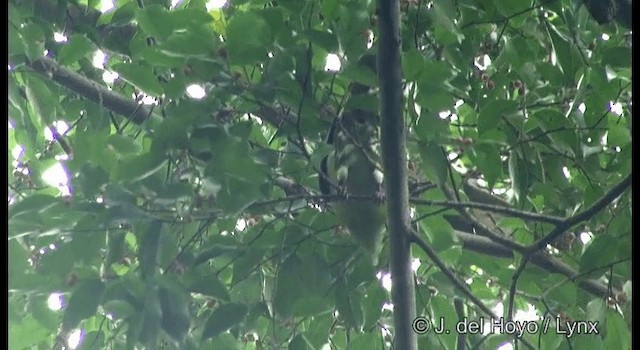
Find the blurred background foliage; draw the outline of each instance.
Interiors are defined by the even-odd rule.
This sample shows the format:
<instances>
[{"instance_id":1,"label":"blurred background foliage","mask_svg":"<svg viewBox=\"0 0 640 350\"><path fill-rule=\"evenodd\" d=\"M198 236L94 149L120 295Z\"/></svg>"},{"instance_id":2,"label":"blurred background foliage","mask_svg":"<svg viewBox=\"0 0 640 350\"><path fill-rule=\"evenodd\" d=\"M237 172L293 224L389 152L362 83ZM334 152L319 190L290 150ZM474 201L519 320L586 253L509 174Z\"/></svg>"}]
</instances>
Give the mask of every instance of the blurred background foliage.
<instances>
[{"instance_id":1,"label":"blurred background foliage","mask_svg":"<svg viewBox=\"0 0 640 350\"><path fill-rule=\"evenodd\" d=\"M387 349L394 335L389 298L389 275L384 263L374 270L340 226L317 188L317 169L330 149L323 141L332 119L340 113L351 82L376 83L376 76L354 64L360 56L377 49L376 4L369 0L295 0L179 1L13 0L9 2L8 135L9 349L75 349ZM606 196L615 185L631 181L631 62L630 1L401 0L403 58L402 57L413 214L419 232L475 294L501 316L506 316L509 290L520 255L501 245L500 251L473 245L469 237L479 236L478 225L452 206L418 204L422 201L451 200L441 188L449 185L458 200L480 202L553 217L556 221L534 220L476 208L468 212L492 231L524 246L542 238L564 219L605 202L598 210L558 238L519 277L515 299L516 319L537 321L549 316L560 331L567 321L597 321L599 333L570 337L555 331L524 336L540 349L630 349L631 299L631 195ZM459 317L451 300L460 295L421 250L414 250L418 315L453 324ZM512 339L503 334L476 334L465 338L430 332L419 337L420 348L456 349L456 341L481 349L512 348ZM465 317L476 320L483 314L465 302Z\"/></svg>"}]
</instances>

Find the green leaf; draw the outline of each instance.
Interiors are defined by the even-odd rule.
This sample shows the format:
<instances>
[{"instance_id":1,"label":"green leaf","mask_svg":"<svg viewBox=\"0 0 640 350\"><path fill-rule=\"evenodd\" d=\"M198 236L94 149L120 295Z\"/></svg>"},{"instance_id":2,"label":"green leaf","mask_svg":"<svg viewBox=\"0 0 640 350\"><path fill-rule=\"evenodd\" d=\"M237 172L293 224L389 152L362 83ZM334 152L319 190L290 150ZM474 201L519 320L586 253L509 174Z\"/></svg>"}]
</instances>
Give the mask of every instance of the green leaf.
<instances>
[{"instance_id":1,"label":"green leaf","mask_svg":"<svg viewBox=\"0 0 640 350\"><path fill-rule=\"evenodd\" d=\"M190 291L195 293L199 293L205 295L210 296L223 301L230 301L230 296L227 288L220 280L215 274L201 275L195 275L188 274L189 277L185 276L185 279L189 278L187 284ZM202 271L209 270L207 269Z\"/></svg>"},{"instance_id":2,"label":"green leaf","mask_svg":"<svg viewBox=\"0 0 640 350\"><path fill-rule=\"evenodd\" d=\"M70 245L66 243L62 243L57 245L56 249L45 252L40 258L38 269L38 272L45 275L54 275L62 278L68 275L76 261L74 252L72 250Z\"/></svg>"},{"instance_id":3,"label":"green leaf","mask_svg":"<svg viewBox=\"0 0 640 350\"><path fill-rule=\"evenodd\" d=\"M170 117L163 120L154 131L152 146L152 149L158 152L164 152L165 150L180 149L185 149L189 148L189 139L188 132L190 128L191 118L185 116L181 118L175 117Z\"/></svg>"},{"instance_id":4,"label":"green leaf","mask_svg":"<svg viewBox=\"0 0 640 350\"><path fill-rule=\"evenodd\" d=\"M620 125L612 125L607 132L607 141L610 146L614 146L623 147L627 145L631 142L631 135L630 131L626 126Z\"/></svg>"},{"instance_id":5,"label":"green leaf","mask_svg":"<svg viewBox=\"0 0 640 350\"><path fill-rule=\"evenodd\" d=\"M421 53L416 50L412 50L404 54L402 62L402 66L404 74L405 79L412 81L417 79L423 71L425 62L425 60Z\"/></svg>"},{"instance_id":6,"label":"green leaf","mask_svg":"<svg viewBox=\"0 0 640 350\"><path fill-rule=\"evenodd\" d=\"M336 306L340 316L348 327L353 328L357 330L361 330L364 323L362 296L357 290L351 290L341 279L335 286L335 290Z\"/></svg>"},{"instance_id":7,"label":"green leaf","mask_svg":"<svg viewBox=\"0 0 640 350\"><path fill-rule=\"evenodd\" d=\"M124 80L144 92L153 96L161 96L163 92L162 86L159 82L151 67L140 63L120 63L113 66L113 68L120 76Z\"/></svg>"},{"instance_id":8,"label":"green leaf","mask_svg":"<svg viewBox=\"0 0 640 350\"><path fill-rule=\"evenodd\" d=\"M174 29L187 29L195 27L200 27L204 26L211 25L214 19L211 14L206 12L202 10L202 8L193 7L191 8L181 8L172 10L171 13L172 24L174 25Z\"/></svg>"},{"instance_id":9,"label":"green leaf","mask_svg":"<svg viewBox=\"0 0 640 350\"><path fill-rule=\"evenodd\" d=\"M623 317L618 312L611 310L607 310L605 326L606 326L606 335L604 341L604 349L631 349L631 342L632 336ZM599 329L602 329L601 325Z\"/></svg>"},{"instance_id":10,"label":"green leaf","mask_svg":"<svg viewBox=\"0 0 640 350\"><path fill-rule=\"evenodd\" d=\"M608 48L602 52L602 60L601 64L604 66L608 65L612 67L616 67L625 68L631 67L632 59L632 52L630 47L612 47Z\"/></svg>"},{"instance_id":11,"label":"green leaf","mask_svg":"<svg viewBox=\"0 0 640 350\"><path fill-rule=\"evenodd\" d=\"M74 233L72 240L69 244L70 250L73 250L76 261L82 261L85 263L90 264L101 257L101 250L104 246L105 242L105 232L78 231Z\"/></svg>"},{"instance_id":12,"label":"green leaf","mask_svg":"<svg viewBox=\"0 0 640 350\"><path fill-rule=\"evenodd\" d=\"M388 293L381 285L377 284L371 284L367 290L364 296L363 306L364 318L364 329L372 329L376 325L379 320L382 313L382 308L385 302L388 298Z\"/></svg>"},{"instance_id":13,"label":"green leaf","mask_svg":"<svg viewBox=\"0 0 640 350\"><path fill-rule=\"evenodd\" d=\"M303 273L300 268L302 262L298 257L294 255L285 260L280 267L280 271L275 282L275 293L273 299L273 306L275 311L285 317L290 316L293 312L294 304L304 296L304 289L298 287L294 288L292 286L301 286L301 273Z\"/></svg>"},{"instance_id":14,"label":"green leaf","mask_svg":"<svg viewBox=\"0 0 640 350\"><path fill-rule=\"evenodd\" d=\"M205 170L205 175L214 183L221 186L220 190L217 194L218 204L220 208L230 213L237 213L247 208L248 206L264 196L261 189L261 185L265 180L267 170L265 166L256 162L248 151L248 145L234 138L225 137L221 135L215 138L216 142L214 146L218 151L214 153L213 157L208 163Z\"/></svg>"},{"instance_id":15,"label":"green leaf","mask_svg":"<svg viewBox=\"0 0 640 350\"><path fill-rule=\"evenodd\" d=\"M52 333L44 327L36 320L32 317L28 316L17 322L9 322L8 339L8 348L13 349L23 349L30 348L33 346L47 341L49 337Z\"/></svg>"},{"instance_id":16,"label":"green leaf","mask_svg":"<svg viewBox=\"0 0 640 350\"><path fill-rule=\"evenodd\" d=\"M574 81L574 76L577 70L583 63L582 58L576 46L571 39L561 32L558 27L552 24L549 24L549 34L553 43L553 48L558 62L561 67L564 74L563 76L565 84L572 84Z\"/></svg>"},{"instance_id":17,"label":"green leaf","mask_svg":"<svg viewBox=\"0 0 640 350\"><path fill-rule=\"evenodd\" d=\"M49 308L48 303L48 297L43 295L37 296L34 295L29 298L28 303L28 310L41 325L45 327L50 331L55 333L58 329L60 324L60 320L59 314Z\"/></svg>"},{"instance_id":18,"label":"green leaf","mask_svg":"<svg viewBox=\"0 0 640 350\"><path fill-rule=\"evenodd\" d=\"M481 136L485 133L493 130L499 127L502 117L506 116L516 111L517 107L517 103L515 101L507 100L492 100L485 104L481 109L478 115L477 126L479 135Z\"/></svg>"},{"instance_id":19,"label":"green leaf","mask_svg":"<svg viewBox=\"0 0 640 350\"><path fill-rule=\"evenodd\" d=\"M8 240L8 264L9 286L10 290L14 281L24 275L26 271L30 268L28 264L28 258L26 249L16 240Z\"/></svg>"},{"instance_id":20,"label":"green leaf","mask_svg":"<svg viewBox=\"0 0 640 350\"><path fill-rule=\"evenodd\" d=\"M168 48L163 51L157 46L147 46L141 50L138 54L140 58L145 60L149 64L154 66L175 68L180 66L184 64L185 58L175 54L171 52L172 48ZM176 79L172 79L165 87L165 93L168 93L169 90L168 86ZM180 92L184 93L184 89Z\"/></svg>"},{"instance_id":21,"label":"green leaf","mask_svg":"<svg viewBox=\"0 0 640 350\"><path fill-rule=\"evenodd\" d=\"M309 342L308 342L303 334L298 334L289 342L288 349L291 350L309 350L313 349L313 348Z\"/></svg>"},{"instance_id":22,"label":"green leaf","mask_svg":"<svg viewBox=\"0 0 640 350\"><path fill-rule=\"evenodd\" d=\"M500 154L500 150L496 145L483 143L476 143L473 147L476 158L475 164L484 176L489 188L492 188L498 180L502 178L503 172L503 163Z\"/></svg>"},{"instance_id":23,"label":"green leaf","mask_svg":"<svg viewBox=\"0 0 640 350\"><path fill-rule=\"evenodd\" d=\"M297 317L312 317L321 313L329 311L332 309L330 303L328 299L321 296L312 295L312 296L297 299L293 305L292 310L292 316Z\"/></svg>"},{"instance_id":24,"label":"green leaf","mask_svg":"<svg viewBox=\"0 0 640 350\"><path fill-rule=\"evenodd\" d=\"M34 194L10 206L9 207L9 217L10 221L14 218L18 217L21 215L32 215L35 213L42 214L48 209L60 203L61 199L50 195L38 194Z\"/></svg>"},{"instance_id":25,"label":"green leaf","mask_svg":"<svg viewBox=\"0 0 640 350\"><path fill-rule=\"evenodd\" d=\"M157 220L152 220L146 228L145 232L141 232L142 237L140 243L138 257L140 264L141 275L143 279L154 276L158 268L158 261L160 242L163 234L165 234L162 223Z\"/></svg>"},{"instance_id":26,"label":"green leaf","mask_svg":"<svg viewBox=\"0 0 640 350\"><path fill-rule=\"evenodd\" d=\"M607 306L605 301L601 299L593 299L587 304L586 309L586 316L587 320L600 322L598 323L602 324L604 322L607 315Z\"/></svg>"},{"instance_id":27,"label":"green leaf","mask_svg":"<svg viewBox=\"0 0 640 350\"><path fill-rule=\"evenodd\" d=\"M182 262L175 260L177 256L182 255L180 252L180 242L176 236L165 232L161 237L160 246L158 254L158 262L159 266L173 268L173 267L180 268Z\"/></svg>"},{"instance_id":28,"label":"green leaf","mask_svg":"<svg viewBox=\"0 0 640 350\"><path fill-rule=\"evenodd\" d=\"M43 30L37 24L33 23L27 23L21 28L20 33L22 37L22 42L24 46L24 51L28 58L33 61L38 59L44 56L44 47L45 39Z\"/></svg>"},{"instance_id":29,"label":"green leaf","mask_svg":"<svg viewBox=\"0 0 640 350\"><path fill-rule=\"evenodd\" d=\"M171 201L189 198L193 195L193 191L190 185L183 183L171 183L165 185L158 194L158 199L168 200Z\"/></svg>"},{"instance_id":30,"label":"green leaf","mask_svg":"<svg viewBox=\"0 0 640 350\"><path fill-rule=\"evenodd\" d=\"M452 67L445 62L439 61L426 60L422 59L422 72L417 82L420 95L425 94L428 96L430 92L439 91L444 90L446 81L453 77Z\"/></svg>"},{"instance_id":31,"label":"green leaf","mask_svg":"<svg viewBox=\"0 0 640 350\"><path fill-rule=\"evenodd\" d=\"M554 143L556 147L570 155L574 155L578 147L578 143L575 131L575 126L571 124L569 120L559 111L554 109L543 109L534 113L535 120L539 122L546 134Z\"/></svg>"},{"instance_id":32,"label":"green leaf","mask_svg":"<svg viewBox=\"0 0 640 350\"><path fill-rule=\"evenodd\" d=\"M330 53L333 52L337 52L339 48L338 40L334 34L328 31L323 31L312 29L304 32L304 36L308 38L311 42L317 45L321 48Z\"/></svg>"},{"instance_id":33,"label":"green leaf","mask_svg":"<svg viewBox=\"0 0 640 350\"><path fill-rule=\"evenodd\" d=\"M439 117L437 113L430 112L425 108L423 108L420 114L420 116L416 123L415 130L417 136L424 141L428 141L443 142L449 134L449 126L447 121Z\"/></svg>"},{"instance_id":34,"label":"green leaf","mask_svg":"<svg viewBox=\"0 0 640 350\"><path fill-rule=\"evenodd\" d=\"M102 167L93 165L89 163L83 163L82 167L79 172L79 176L76 179L76 183L77 189L81 191L85 197L90 198L97 196L100 192L103 185L107 184L109 180L109 174Z\"/></svg>"},{"instance_id":35,"label":"green leaf","mask_svg":"<svg viewBox=\"0 0 640 350\"><path fill-rule=\"evenodd\" d=\"M27 82L25 89L26 96L31 109L35 114L39 121L47 127L50 127L50 123L56 119L56 112L57 98L43 81L36 77L31 77Z\"/></svg>"},{"instance_id":36,"label":"green leaf","mask_svg":"<svg viewBox=\"0 0 640 350\"><path fill-rule=\"evenodd\" d=\"M427 178L437 184L445 184L448 180L449 163L441 146L435 142L431 141L421 145L420 150L419 150L422 162L422 168Z\"/></svg>"},{"instance_id":37,"label":"green leaf","mask_svg":"<svg viewBox=\"0 0 640 350\"><path fill-rule=\"evenodd\" d=\"M547 287L547 294L550 299L567 306L575 303L577 292L575 286L567 281L567 277L563 275L555 274L550 274L546 279L545 277L544 282ZM553 287L553 289L549 288Z\"/></svg>"},{"instance_id":38,"label":"green leaf","mask_svg":"<svg viewBox=\"0 0 640 350\"><path fill-rule=\"evenodd\" d=\"M164 278L158 291L162 314L162 328L176 341L180 343L184 340L189 330L190 322L190 314L189 309L190 297L188 293L176 280L169 278Z\"/></svg>"},{"instance_id":39,"label":"green leaf","mask_svg":"<svg viewBox=\"0 0 640 350\"><path fill-rule=\"evenodd\" d=\"M79 35L73 35L68 38L69 43L63 46L58 56L58 60L60 64L67 65L74 63L80 59L89 56L92 52L96 50L95 45L84 35L77 34Z\"/></svg>"},{"instance_id":40,"label":"green leaf","mask_svg":"<svg viewBox=\"0 0 640 350\"><path fill-rule=\"evenodd\" d=\"M306 295L325 296L331 288L333 279L329 268L326 263L320 256L313 254L302 261L302 263L297 266L301 282L301 286L307 291Z\"/></svg>"},{"instance_id":41,"label":"green leaf","mask_svg":"<svg viewBox=\"0 0 640 350\"><path fill-rule=\"evenodd\" d=\"M328 313L323 314L315 316L309 325L305 338L316 348L321 348L326 342L333 323L334 322L333 317Z\"/></svg>"},{"instance_id":42,"label":"green leaf","mask_svg":"<svg viewBox=\"0 0 640 350\"><path fill-rule=\"evenodd\" d=\"M105 343L105 333L102 331L90 331L85 334L81 342L76 349L79 350L93 350L97 348L102 348L106 347Z\"/></svg>"},{"instance_id":43,"label":"green leaf","mask_svg":"<svg viewBox=\"0 0 640 350\"><path fill-rule=\"evenodd\" d=\"M604 347L603 339L600 335L596 334L587 333L585 334L581 334L573 338L574 340L573 345L575 349L603 350L609 349Z\"/></svg>"},{"instance_id":44,"label":"green leaf","mask_svg":"<svg viewBox=\"0 0 640 350\"><path fill-rule=\"evenodd\" d=\"M558 349L563 342L566 342L566 338L563 334L554 330L547 332L542 332L538 335L540 335L540 339L539 343L541 349ZM505 340L503 338L503 343ZM551 325L548 327L551 328Z\"/></svg>"},{"instance_id":45,"label":"green leaf","mask_svg":"<svg viewBox=\"0 0 640 350\"><path fill-rule=\"evenodd\" d=\"M93 279L80 281L78 285L72 294L64 311L62 326L63 330L69 331L76 327L79 323L81 321L94 315L102 301L102 297L106 288L102 281Z\"/></svg>"},{"instance_id":46,"label":"green leaf","mask_svg":"<svg viewBox=\"0 0 640 350\"><path fill-rule=\"evenodd\" d=\"M122 300L110 300L112 301L105 302L102 306L106 314L110 314L115 319L125 319L130 316L134 315L137 311L133 305L126 301Z\"/></svg>"},{"instance_id":47,"label":"green leaf","mask_svg":"<svg viewBox=\"0 0 640 350\"><path fill-rule=\"evenodd\" d=\"M136 19L141 29L150 35L160 40L164 40L175 30L171 24L171 17L170 12L165 9L161 6L156 4L151 4L141 8L137 9L135 13Z\"/></svg>"},{"instance_id":48,"label":"green leaf","mask_svg":"<svg viewBox=\"0 0 640 350\"><path fill-rule=\"evenodd\" d=\"M458 319L453 306L453 303L444 296L440 295L432 297L430 304L433 311L433 316L435 317L434 322L437 320L443 319L447 322ZM455 348L456 337L457 333L452 331L453 332L442 334L440 338L446 348L453 349Z\"/></svg>"},{"instance_id":49,"label":"green leaf","mask_svg":"<svg viewBox=\"0 0 640 350\"><path fill-rule=\"evenodd\" d=\"M118 230L115 230L106 232L106 251L103 263L101 270L103 274L110 275L111 273L111 266L115 263L120 261L124 255L125 251L125 241L126 233L122 231Z\"/></svg>"},{"instance_id":50,"label":"green leaf","mask_svg":"<svg viewBox=\"0 0 640 350\"><path fill-rule=\"evenodd\" d=\"M169 56L189 58L194 56L209 57L214 56L217 44L217 40L212 31L205 27L193 27L185 32L175 32L164 42L158 46L159 51Z\"/></svg>"},{"instance_id":51,"label":"green leaf","mask_svg":"<svg viewBox=\"0 0 640 350\"><path fill-rule=\"evenodd\" d=\"M454 2L450 0L442 1L435 2L432 8L431 18L433 18L435 30L434 32L436 40L441 44L446 45L459 44L464 38L464 34L460 33L459 28L456 24L453 19L457 17L456 10L457 7Z\"/></svg>"},{"instance_id":52,"label":"green leaf","mask_svg":"<svg viewBox=\"0 0 640 350\"><path fill-rule=\"evenodd\" d=\"M602 274L608 269L611 262L615 260L616 247L610 243L615 241L615 238L609 234L602 234L597 236L589 242L580 260L580 266L579 271L582 273L588 273L589 276L597 276Z\"/></svg>"},{"instance_id":53,"label":"green leaf","mask_svg":"<svg viewBox=\"0 0 640 350\"><path fill-rule=\"evenodd\" d=\"M133 138L125 136L118 134L111 134L107 139L107 146L110 147L118 153L123 154L132 153L136 153L141 151L141 147L135 142Z\"/></svg>"},{"instance_id":54,"label":"green leaf","mask_svg":"<svg viewBox=\"0 0 640 350\"><path fill-rule=\"evenodd\" d=\"M518 152L511 152L511 153L508 159L508 169L512 187L514 192L514 196L518 202L524 199L527 194L527 190L529 186L529 182L528 173L525 161L521 158Z\"/></svg>"},{"instance_id":55,"label":"green leaf","mask_svg":"<svg viewBox=\"0 0 640 350\"><path fill-rule=\"evenodd\" d=\"M144 305L141 316L141 321L139 325L139 331L138 340L149 348L155 348L159 337L161 318L162 320L162 311L158 294L157 288L152 282L146 286Z\"/></svg>"},{"instance_id":56,"label":"green leaf","mask_svg":"<svg viewBox=\"0 0 640 350\"><path fill-rule=\"evenodd\" d=\"M419 225L425 233L433 249L439 252L447 250L451 248L457 240L454 234L453 229L448 222L441 216L430 216L420 220Z\"/></svg>"},{"instance_id":57,"label":"green leaf","mask_svg":"<svg viewBox=\"0 0 640 350\"><path fill-rule=\"evenodd\" d=\"M351 350L370 349L372 350L383 349L381 345L380 338L379 334L371 333L364 333L357 335L354 339L350 341L347 349Z\"/></svg>"},{"instance_id":58,"label":"green leaf","mask_svg":"<svg viewBox=\"0 0 640 350\"><path fill-rule=\"evenodd\" d=\"M154 174L165 166L166 160L161 155L154 153L146 153L141 155L128 155L122 158L114 170L113 176L115 180L134 182L142 180Z\"/></svg>"},{"instance_id":59,"label":"green leaf","mask_svg":"<svg viewBox=\"0 0 640 350\"><path fill-rule=\"evenodd\" d=\"M249 65L266 58L267 49L272 42L272 37L271 30L265 19L257 12L240 12L235 14L228 23L226 30L227 33L226 40L230 63L236 65Z\"/></svg>"},{"instance_id":60,"label":"green leaf","mask_svg":"<svg viewBox=\"0 0 640 350\"><path fill-rule=\"evenodd\" d=\"M358 64L358 62L350 62L342 71L340 74L343 77L353 82L361 84L368 86L378 86L378 80L376 72L369 67L362 64Z\"/></svg>"},{"instance_id":61,"label":"green leaf","mask_svg":"<svg viewBox=\"0 0 640 350\"><path fill-rule=\"evenodd\" d=\"M18 55L25 53L25 47L23 44L23 40L18 29L13 26L9 25L8 28L8 48L9 56Z\"/></svg>"},{"instance_id":62,"label":"green leaf","mask_svg":"<svg viewBox=\"0 0 640 350\"><path fill-rule=\"evenodd\" d=\"M531 16L531 14L536 12L534 10L526 11L531 5L531 1L515 1L517 2L506 0L495 0L495 5L498 10L505 18L509 18L509 23L516 27L520 27L527 16ZM513 16L518 13L521 15Z\"/></svg>"},{"instance_id":63,"label":"green leaf","mask_svg":"<svg viewBox=\"0 0 640 350\"><path fill-rule=\"evenodd\" d=\"M215 337L221 333L242 322L247 314L248 311L246 305L236 304L224 304L219 306L216 310L214 310L205 323L202 335L203 340L209 339Z\"/></svg>"}]
</instances>

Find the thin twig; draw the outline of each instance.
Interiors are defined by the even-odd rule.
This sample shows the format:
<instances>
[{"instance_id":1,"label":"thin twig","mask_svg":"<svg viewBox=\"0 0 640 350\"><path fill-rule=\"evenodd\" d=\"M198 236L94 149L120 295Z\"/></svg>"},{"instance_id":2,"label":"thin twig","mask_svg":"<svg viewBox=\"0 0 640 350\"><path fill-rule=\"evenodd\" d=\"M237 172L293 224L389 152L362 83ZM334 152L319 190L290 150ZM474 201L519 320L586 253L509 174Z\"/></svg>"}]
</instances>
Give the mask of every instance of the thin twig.
<instances>
[{"instance_id":1,"label":"thin twig","mask_svg":"<svg viewBox=\"0 0 640 350\"><path fill-rule=\"evenodd\" d=\"M493 319L498 319L498 316L489 308L470 290L468 286L455 275L453 271L450 270L437 254L415 231L412 230L408 233L411 238L412 242L418 245L429 257L433 262L445 275L455 287L459 290L478 308ZM534 349L533 346L523 339L515 338L524 344L530 349Z\"/></svg>"},{"instance_id":2,"label":"thin twig","mask_svg":"<svg viewBox=\"0 0 640 350\"><path fill-rule=\"evenodd\" d=\"M452 201L430 200L412 198L410 201L415 204L421 205L442 206L452 208L470 208L479 209L496 213L528 220L538 221L557 225L561 223L565 220L564 218L542 214L524 211L502 206L483 203L481 202L462 202Z\"/></svg>"},{"instance_id":3,"label":"thin twig","mask_svg":"<svg viewBox=\"0 0 640 350\"><path fill-rule=\"evenodd\" d=\"M631 173L626 178L616 185L606 194L588 208L581 212L573 216L568 218L556 226L556 227L551 233L527 247L527 251L534 252L544 248L548 244L553 241L561 235L568 229L577 224L592 217L599 211L612 202L631 186Z\"/></svg>"}]
</instances>

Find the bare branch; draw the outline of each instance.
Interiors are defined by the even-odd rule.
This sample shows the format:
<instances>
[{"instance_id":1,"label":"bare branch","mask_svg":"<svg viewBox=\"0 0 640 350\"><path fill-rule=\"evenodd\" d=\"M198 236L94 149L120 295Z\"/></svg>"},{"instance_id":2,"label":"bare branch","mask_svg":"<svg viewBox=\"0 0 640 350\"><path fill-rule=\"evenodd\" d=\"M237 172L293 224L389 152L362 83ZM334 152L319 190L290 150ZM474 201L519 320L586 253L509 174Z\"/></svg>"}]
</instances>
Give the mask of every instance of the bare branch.
<instances>
[{"instance_id":1,"label":"bare branch","mask_svg":"<svg viewBox=\"0 0 640 350\"><path fill-rule=\"evenodd\" d=\"M427 243L423 238L418 235L415 231L411 230L409 233L413 242L419 246L429 257L439 269L443 272L456 288L458 288L470 301L486 314L492 318L497 319L497 315L478 298L473 294L466 284L457 277L454 272L450 270L431 247Z\"/></svg>"},{"instance_id":2,"label":"bare branch","mask_svg":"<svg viewBox=\"0 0 640 350\"><path fill-rule=\"evenodd\" d=\"M481 254L508 259L514 259L513 250L492 241L488 238L460 231L454 231L458 239L462 244L463 249L476 252ZM576 279L582 275L565 263L556 258L544 253L538 252L532 256L530 261L534 265L552 273L562 274L572 281ZM577 283L580 288L591 294L601 297L607 297L610 293L608 286L596 280L589 279L587 280L582 280Z\"/></svg>"},{"instance_id":3,"label":"bare branch","mask_svg":"<svg viewBox=\"0 0 640 350\"><path fill-rule=\"evenodd\" d=\"M542 249L561 235L568 229L575 225L592 217L599 211L612 202L631 186L631 173L626 178L616 185L606 194L588 208L581 212L563 221L562 223L558 224L554 230L546 236L527 247L527 250L533 252Z\"/></svg>"},{"instance_id":4,"label":"bare branch","mask_svg":"<svg viewBox=\"0 0 640 350\"><path fill-rule=\"evenodd\" d=\"M412 230L408 233L411 237L412 241L418 245L429 257L434 263L445 275L455 287L461 291L473 304L493 319L498 319L498 316L490 309L471 291L467 285L456 276L454 272L450 270L437 254L415 231ZM517 339L530 349L534 349L533 346L523 339Z\"/></svg>"},{"instance_id":5,"label":"bare branch","mask_svg":"<svg viewBox=\"0 0 640 350\"><path fill-rule=\"evenodd\" d=\"M142 125L149 119L159 121L160 117L152 113L151 109L108 89L104 86L84 76L65 67L59 65L53 60L47 57L43 57L29 64L33 70L76 93L114 112L132 120L135 124Z\"/></svg>"},{"instance_id":6,"label":"bare branch","mask_svg":"<svg viewBox=\"0 0 640 350\"><path fill-rule=\"evenodd\" d=\"M553 216L524 211L519 210L503 206L482 203L480 202L466 202L450 201L428 200L415 198L411 198L411 203L421 205L442 206L452 208L471 208L480 209L513 217L522 218L520 219L530 220L554 224L559 224L565 220L560 217Z\"/></svg>"},{"instance_id":7,"label":"bare branch","mask_svg":"<svg viewBox=\"0 0 640 350\"><path fill-rule=\"evenodd\" d=\"M381 136L382 160L385 176L385 193L387 200L387 207L390 248L390 266L393 285L391 293L394 312L395 337L394 342L395 348L406 350L417 350L417 336L412 327L416 314L413 275L411 267L411 241L408 235L410 224L405 125L403 114L403 105L401 59L400 15L399 0L378 0L379 17L378 26L379 31L378 42L377 64L380 89Z\"/></svg>"}]
</instances>

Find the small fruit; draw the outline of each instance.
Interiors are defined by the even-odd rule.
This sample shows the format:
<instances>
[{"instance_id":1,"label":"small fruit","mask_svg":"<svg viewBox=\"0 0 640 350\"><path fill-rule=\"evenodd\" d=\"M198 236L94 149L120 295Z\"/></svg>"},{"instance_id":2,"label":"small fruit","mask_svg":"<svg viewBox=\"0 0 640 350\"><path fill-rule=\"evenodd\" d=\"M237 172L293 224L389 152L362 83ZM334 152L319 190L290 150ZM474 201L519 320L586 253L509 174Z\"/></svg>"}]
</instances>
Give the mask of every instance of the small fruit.
<instances>
[{"instance_id":1,"label":"small fruit","mask_svg":"<svg viewBox=\"0 0 640 350\"><path fill-rule=\"evenodd\" d=\"M521 80L516 80L512 82L514 88L516 89L520 89L523 85Z\"/></svg>"},{"instance_id":2,"label":"small fruit","mask_svg":"<svg viewBox=\"0 0 640 350\"><path fill-rule=\"evenodd\" d=\"M621 291L617 293L615 293L614 298L616 300L617 304L625 304L627 301L628 300L625 293Z\"/></svg>"},{"instance_id":3,"label":"small fruit","mask_svg":"<svg viewBox=\"0 0 640 350\"><path fill-rule=\"evenodd\" d=\"M78 275L76 273L72 272L67 276L66 283L68 287L73 287L76 283L78 279Z\"/></svg>"},{"instance_id":4,"label":"small fruit","mask_svg":"<svg viewBox=\"0 0 640 350\"><path fill-rule=\"evenodd\" d=\"M226 47L222 46L218 48L217 52L218 56L222 58L223 59L227 59L228 53Z\"/></svg>"},{"instance_id":5,"label":"small fruit","mask_svg":"<svg viewBox=\"0 0 640 350\"><path fill-rule=\"evenodd\" d=\"M488 80L486 83L486 87L490 90L493 90L495 88L495 84L492 80Z\"/></svg>"}]
</instances>

